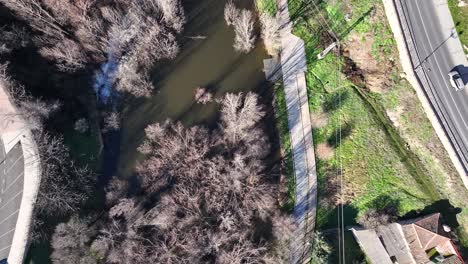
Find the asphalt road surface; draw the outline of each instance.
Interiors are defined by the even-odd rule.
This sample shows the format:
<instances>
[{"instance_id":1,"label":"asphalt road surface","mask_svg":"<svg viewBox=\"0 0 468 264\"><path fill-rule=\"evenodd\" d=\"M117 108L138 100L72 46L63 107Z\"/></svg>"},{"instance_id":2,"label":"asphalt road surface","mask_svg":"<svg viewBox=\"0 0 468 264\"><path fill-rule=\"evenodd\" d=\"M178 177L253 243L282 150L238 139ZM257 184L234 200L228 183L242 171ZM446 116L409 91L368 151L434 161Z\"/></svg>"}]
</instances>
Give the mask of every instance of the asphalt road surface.
<instances>
[{"instance_id":1,"label":"asphalt road surface","mask_svg":"<svg viewBox=\"0 0 468 264\"><path fill-rule=\"evenodd\" d=\"M400 17L401 20L405 20L410 30L411 36L415 49L411 57L417 75L421 81L425 91L439 118L443 127L456 151L458 156L464 167L468 173L468 90L455 91L450 85L448 73L456 68L461 72L464 83L468 83L468 63L454 26L447 4L447 0L400 0L404 13L404 18Z\"/></svg>"},{"instance_id":2,"label":"asphalt road surface","mask_svg":"<svg viewBox=\"0 0 468 264\"><path fill-rule=\"evenodd\" d=\"M0 261L8 257L16 225L22 197L24 174L24 162L22 148L20 143L18 143L6 154L2 140L0 138Z\"/></svg>"}]
</instances>

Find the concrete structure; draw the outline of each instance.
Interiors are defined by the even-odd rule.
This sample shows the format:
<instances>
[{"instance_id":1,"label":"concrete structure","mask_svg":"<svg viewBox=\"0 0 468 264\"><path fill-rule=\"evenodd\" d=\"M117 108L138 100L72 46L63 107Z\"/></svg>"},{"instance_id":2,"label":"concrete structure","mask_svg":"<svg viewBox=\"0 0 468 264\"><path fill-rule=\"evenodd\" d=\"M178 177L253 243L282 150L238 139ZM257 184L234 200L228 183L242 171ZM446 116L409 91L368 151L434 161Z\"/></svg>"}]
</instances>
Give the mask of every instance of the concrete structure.
<instances>
[{"instance_id":1,"label":"concrete structure","mask_svg":"<svg viewBox=\"0 0 468 264\"><path fill-rule=\"evenodd\" d=\"M307 69L304 42L299 38L291 33L292 27L289 15L287 0L278 0L277 2L280 27L281 47L280 60L277 64L272 60L266 61L266 74L271 75L269 79L276 79L278 76L272 65L277 65L283 79L288 116L288 122L291 140L295 178L295 195L294 218L296 226L291 243L291 250L290 263L309 263L315 222L317 196L317 182L314 151L306 84L305 73Z\"/></svg>"},{"instance_id":2,"label":"concrete structure","mask_svg":"<svg viewBox=\"0 0 468 264\"><path fill-rule=\"evenodd\" d=\"M461 177L466 188L468 187L468 90L456 92L449 83L448 72L456 68L462 73L464 82L468 84L468 63L461 44L456 33L446 0L384 0L385 10L396 40L402 64L410 82L415 89L431 122Z\"/></svg>"},{"instance_id":3,"label":"concrete structure","mask_svg":"<svg viewBox=\"0 0 468 264\"><path fill-rule=\"evenodd\" d=\"M463 264L464 262L448 235L444 230L441 223L441 215L438 213L424 217L378 227L374 231L373 229L351 228L352 231L358 243L371 262L377 264L391 264L395 263L406 264L420 264L431 263L436 260L438 263Z\"/></svg>"},{"instance_id":4,"label":"concrete structure","mask_svg":"<svg viewBox=\"0 0 468 264\"><path fill-rule=\"evenodd\" d=\"M13 105L5 89L6 83L0 82L0 198L0 261L7 258L9 264L22 264L27 250L29 235L32 221L34 204L36 200L40 182L40 165L37 147L30 130Z\"/></svg>"}]
</instances>

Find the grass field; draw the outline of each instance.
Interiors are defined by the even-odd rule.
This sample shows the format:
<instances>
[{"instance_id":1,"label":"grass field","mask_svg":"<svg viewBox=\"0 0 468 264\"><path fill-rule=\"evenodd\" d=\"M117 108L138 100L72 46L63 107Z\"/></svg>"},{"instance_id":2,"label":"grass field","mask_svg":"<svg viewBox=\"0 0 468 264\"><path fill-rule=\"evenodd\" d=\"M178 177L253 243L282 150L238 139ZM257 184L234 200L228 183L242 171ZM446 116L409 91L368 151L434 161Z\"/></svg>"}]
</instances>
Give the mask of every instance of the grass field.
<instances>
[{"instance_id":1,"label":"grass field","mask_svg":"<svg viewBox=\"0 0 468 264\"><path fill-rule=\"evenodd\" d=\"M443 199L448 199L451 205L462 209L456 216L459 226L457 230L462 241L467 239L465 231L468 225L468 208L466 204L468 195L423 110L412 87L400 75L398 56L391 31L387 25L381 2L352 0L323 2L316 9L309 1L289 0L291 15L295 23L294 28L295 34L305 40L308 63L307 81L311 113L327 116L327 122L313 131L315 144L327 144L333 148L335 155L331 158L317 161L317 166L319 181L319 203L317 219L317 228L324 231L336 228L337 216L336 205L341 202L346 204L345 221L347 225L355 224L356 217L371 208L383 208L391 206L397 209L398 216L403 217L413 216L422 210L426 213L442 209L436 206ZM363 71L365 86L358 89L339 69L346 66L343 58L331 53L324 59L317 62L316 55L333 39L325 33L330 28L340 37L343 50L350 54L343 54L354 60L352 49L361 48L370 43L368 51L369 56L363 59L362 67L373 64L390 69L384 72ZM348 250L347 261L363 259L358 249ZM337 195L339 191L339 173L342 166L343 186L342 195ZM371 87L370 79L378 82ZM341 143L338 135L341 130Z\"/></svg>"},{"instance_id":2,"label":"grass field","mask_svg":"<svg viewBox=\"0 0 468 264\"><path fill-rule=\"evenodd\" d=\"M458 5L459 0L448 0L449 8L451 12L456 28L462 44L468 47L468 6L460 7ZM464 53L468 54L468 50L466 48Z\"/></svg>"}]
</instances>

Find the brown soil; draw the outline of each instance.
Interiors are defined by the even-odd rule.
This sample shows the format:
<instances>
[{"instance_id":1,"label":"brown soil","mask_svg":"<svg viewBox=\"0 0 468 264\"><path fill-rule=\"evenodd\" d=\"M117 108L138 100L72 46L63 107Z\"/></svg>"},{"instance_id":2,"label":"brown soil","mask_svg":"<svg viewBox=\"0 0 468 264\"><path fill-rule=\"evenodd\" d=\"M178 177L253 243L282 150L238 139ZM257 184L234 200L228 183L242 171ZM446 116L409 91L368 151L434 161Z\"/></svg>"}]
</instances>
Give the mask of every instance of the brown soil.
<instances>
[{"instance_id":1,"label":"brown soil","mask_svg":"<svg viewBox=\"0 0 468 264\"><path fill-rule=\"evenodd\" d=\"M363 34L355 33L349 37L349 41L346 42L344 46L344 51L345 55L354 61L359 69L361 69L367 87L370 91L380 93L384 92L389 87L392 85L389 77L392 71L392 64L389 60L385 59L383 55L379 57L381 61L377 61L372 55L372 45L374 41L372 34L368 33Z\"/></svg>"},{"instance_id":2,"label":"brown soil","mask_svg":"<svg viewBox=\"0 0 468 264\"><path fill-rule=\"evenodd\" d=\"M324 127L327 123L328 121L328 117L326 113L311 113L310 117L311 121L311 124L312 128L316 129Z\"/></svg>"},{"instance_id":3,"label":"brown soil","mask_svg":"<svg viewBox=\"0 0 468 264\"><path fill-rule=\"evenodd\" d=\"M329 144L325 143L321 143L317 145L316 153L319 159L323 160L327 160L331 159L334 155L334 150Z\"/></svg>"}]
</instances>

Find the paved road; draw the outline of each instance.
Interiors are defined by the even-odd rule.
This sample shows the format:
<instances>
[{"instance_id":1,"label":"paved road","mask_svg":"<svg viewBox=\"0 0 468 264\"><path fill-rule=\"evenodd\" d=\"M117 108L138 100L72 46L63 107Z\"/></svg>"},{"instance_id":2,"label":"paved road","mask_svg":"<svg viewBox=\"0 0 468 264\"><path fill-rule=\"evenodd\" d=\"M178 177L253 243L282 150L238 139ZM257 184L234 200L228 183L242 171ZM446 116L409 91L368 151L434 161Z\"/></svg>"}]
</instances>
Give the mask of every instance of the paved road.
<instances>
[{"instance_id":1,"label":"paved road","mask_svg":"<svg viewBox=\"0 0 468 264\"><path fill-rule=\"evenodd\" d=\"M21 205L23 188L24 174L24 162L22 148L20 143L18 143L6 154L2 140L0 138L0 260L7 258L9 254L17 222L19 211Z\"/></svg>"},{"instance_id":2,"label":"paved road","mask_svg":"<svg viewBox=\"0 0 468 264\"><path fill-rule=\"evenodd\" d=\"M294 264L301 263L308 263L310 257L315 221L317 194L317 182L314 151L312 132L308 102L306 82L304 73L307 69L304 42L299 38L295 36L291 33L291 26L287 4L287 0L278 0L279 14L281 28L280 32L282 47L281 56L281 68L283 79L288 116L288 122L291 138L296 187L295 192L294 218L296 225L291 244L291 253L290 262Z\"/></svg>"},{"instance_id":3,"label":"paved road","mask_svg":"<svg viewBox=\"0 0 468 264\"><path fill-rule=\"evenodd\" d=\"M468 64L453 24L446 0L397 0L401 8L399 15L402 22L408 25L409 30L404 31L414 68L417 75L429 100L433 107L464 168L466 174L468 171L468 90L456 91L450 85L447 73L456 67L462 72L464 81L468 84Z\"/></svg>"}]
</instances>

